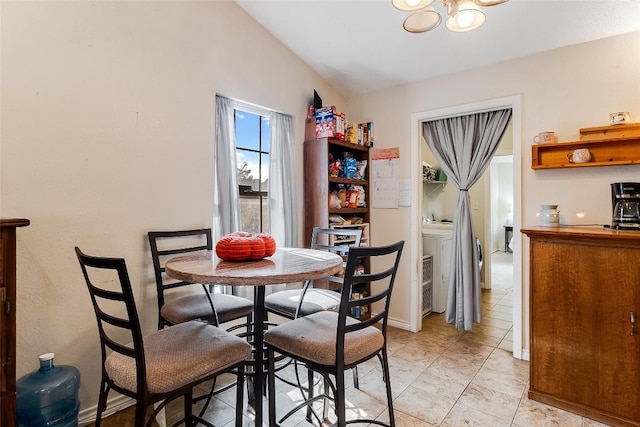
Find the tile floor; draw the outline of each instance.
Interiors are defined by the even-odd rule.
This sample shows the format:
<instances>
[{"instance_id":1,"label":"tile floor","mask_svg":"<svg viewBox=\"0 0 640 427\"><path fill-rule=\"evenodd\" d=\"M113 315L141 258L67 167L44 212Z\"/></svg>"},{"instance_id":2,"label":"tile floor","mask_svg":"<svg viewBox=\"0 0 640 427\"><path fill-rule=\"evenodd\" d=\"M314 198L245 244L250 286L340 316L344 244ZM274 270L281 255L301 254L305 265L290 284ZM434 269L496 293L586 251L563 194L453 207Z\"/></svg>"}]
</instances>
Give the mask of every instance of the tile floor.
<instances>
[{"instance_id":1,"label":"tile floor","mask_svg":"<svg viewBox=\"0 0 640 427\"><path fill-rule=\"evenodd\" d=\"M534 426L593 427L605 425L571 413L532 401L527 398L529 363L512 358L512 291L508 288L497 287L482 294L484 321L469 332L460 332L444 322L444 314L431 314L424 319L422 332L413 333L393 328L389 328L389 345L391 380L394 402L396 425L400 427L457 426L510 426L525 427ZM347 416L353 418L358 414L382 420L388 419L379 363L374 358L359 369L360 390L354 389L349 377L347 395L348 403ZM233 426L235 388L216 397L204 416L217 426ZM301 396L296 389L277 381L277 409L279 416L287 412ZM132 426L132 411L128 409L105 419L103 426ZM301 411L285 422L284 426L306 426L304 415ZM180 416L180 404L172 404L167 411L168 426ZM251 409L245 410L244 425L253 425ZM284 373L292 379L293 370L288 368Z\"/></svg>"}]
</instances>

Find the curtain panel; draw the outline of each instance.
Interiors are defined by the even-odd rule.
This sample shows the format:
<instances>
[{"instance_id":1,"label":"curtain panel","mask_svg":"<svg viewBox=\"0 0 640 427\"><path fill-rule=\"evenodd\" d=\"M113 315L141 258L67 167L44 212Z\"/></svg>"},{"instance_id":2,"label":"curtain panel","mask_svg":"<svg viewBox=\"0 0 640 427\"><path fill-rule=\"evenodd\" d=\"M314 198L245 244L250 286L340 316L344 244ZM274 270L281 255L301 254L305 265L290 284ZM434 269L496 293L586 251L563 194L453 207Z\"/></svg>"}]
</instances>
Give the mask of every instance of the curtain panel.
<instances>
[{"instance_id":1,"label":"curtain panel","mask_svg":"<svg viewBox=\"0 0 640 427\"><path fill-rule=\"evenodd\" d=\"M216 94L216 115L214 161L215 172L214 179L214 240L216 241L226 234L239 230L239 217L238 213L239 199L237 180L237 164L235 146L235 110L234 101Z\"/></svg>"},{"instance_id":2,"label":"curtain panel","mask_svg":"<svg viewBox=\"0 0 640 427\"><path fill-rule=\"evenodd\" d=\"M294 155L295 145L293 117L282 113L272 112L270 120L270 129L271 133L270 148L269 179L269 200L270 230L279 246L292 247L297 246L297 219L296 192L294 175L295 171Z\"/></svg>"},{"instance_id":3,"label":"curtain panel","mask_svg":"<svg viewBox=\"0 0 640 427\"><path fill-rule=\"evenodd\" d=\"M472 228L470 200L468 190L482 175L489 165L492 158L496 151L512 115L512 109L506 109L423 122L423 136L432 152L449 179L459 191L454 220L450 277L447 307L445 316L447 323L453 324L458 330L471 330L474 323L479 323L482 319L480 276L476 238Z\"/></svg>"}]
</instances>

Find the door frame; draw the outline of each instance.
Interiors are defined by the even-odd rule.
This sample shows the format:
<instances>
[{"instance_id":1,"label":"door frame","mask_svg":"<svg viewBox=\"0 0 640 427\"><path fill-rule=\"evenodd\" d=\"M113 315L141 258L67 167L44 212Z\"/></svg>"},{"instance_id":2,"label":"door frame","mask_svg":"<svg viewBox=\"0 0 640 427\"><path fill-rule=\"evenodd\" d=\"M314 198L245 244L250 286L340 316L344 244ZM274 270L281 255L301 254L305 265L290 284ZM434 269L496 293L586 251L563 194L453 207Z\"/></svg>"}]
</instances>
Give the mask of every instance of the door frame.
<instances>
[{"instance_id":1,"label":"door frame","mask_svg":"<svg viewBox=\"0 0 640 427\"><path fill-rule=\"evenodd\" d=\"M485 172L487 178L484 197L490 203L485 203L484 210L485 222L484 226L485 246L483 253L484 257L485 280L483 289L492 289L492 264L491 260L493 255L493 232L498 231L502 235L503 230L498 227L496 229L492 228L495 225L493 219L496 213L493 205L494 185L496 179L493 168L496 163L502 162L502 160L497 161L497 158L509 157L511 165L512 173L514 168L513 161L513 147L511 153L507 154L494 155L489 166ZM511 128L511 137L513 141L513 131ZM502 247L499 244L498 251ZM511 226L513 226L513 217Z\"/></svg>"},{"instance_id":2,"label":"door frame","mask_svg":"<svg viewBox=\"0 0 640 427\"><path fill-rule=\"evenodd\" d=\"M411 177L411 192L412 196L411 211L411 234L410 257L414 266L411 272L411 301L415 301L411 307L411 331L418 332L422 326L422 293L420 289L422 245L421 233L423 197L422 186L422 139L421 123L425 121L507 108L512 108L513 134L513 180L514 202L513 223L514 231L520 229L522 221L522 155L521 151L522 141L522 95L516 95L466 104L418 112L411 114ZM523 322L522 267L522 242L520 233L514 232L513 241L513 269L514 275L513 298L513 357L523 359L523 348L522 344L523 328L527 322Z\"/></svg>"}]
</instances>

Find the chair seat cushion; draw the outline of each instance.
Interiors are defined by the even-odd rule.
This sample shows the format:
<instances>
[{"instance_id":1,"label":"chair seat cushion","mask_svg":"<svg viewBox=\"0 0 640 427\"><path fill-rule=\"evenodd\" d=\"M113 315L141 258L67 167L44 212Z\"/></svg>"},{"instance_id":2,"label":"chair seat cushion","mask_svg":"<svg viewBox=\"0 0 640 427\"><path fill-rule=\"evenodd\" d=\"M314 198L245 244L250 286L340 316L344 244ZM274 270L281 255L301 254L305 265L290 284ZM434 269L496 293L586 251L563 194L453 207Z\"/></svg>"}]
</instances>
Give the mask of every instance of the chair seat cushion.
<instances>
[{"instance_id":1,"label":"chair seat cushion","mask_svg":"<svg viewBox=\"0 0 640 427\"><path fill-rule=\"evenodd\" d=\"M203 293L199 293L169 300L162 307L160 313L162 317L172 324L184 323L192 320L201 319L212 322L215 320L208 298ZM218 315L219 324L232 320L249 315L253 310L253 303L251 300L237 296L225 294L213 293L211 294L214 306Z\"/></svg>"},{"instance_id":2,"label":"chair seat cushion","mask_svg":"<svg viewBox=\"0 0 640 427\"><path fill-rule=\"evenodd\" d=\"M300 308L298 317L305 316L322 311L337 311L340 303L341 294L339 292L323 289L312 288L307 291L304 296L303 303ZM302 293L302 289L289 290L281 291L270 294L265 297L265 309L281 315L290 319L294 318Z\"/></svg>"},{"instance_id":3,"label":"chair seat cushion","mask_svg":"<svg viewBox=\"0 0 640 427\"><path fill-rule=\"evenodd\" d=\"M220 372L245 360L251 352L251 346L244 340L216 327L197 321L193 321L168 327L143 337L147 376L147 386L150 393L166 393L192 383L204 377ZM114 352L105 360L105 370L116 385L133 392L137 392L135 359Z\"/></svg>"},{"instance_id":4,"label":"chair seat cushion","mask_svg":"<svg viewBox=\"0 0 640 427\"><path fill-rule=\"evenodd\" d=\"M336 348L338 313L330 311L322 311L281 324L265 332L264 342L271 346L303 359L319 364L331 366L336 364ZM345 334L345 347L344 362L347 366L360 361L380 351L384 345L384 338L382 332L375 327L371 326L364 329ZM347 324L353 324L360 321L347 316Z\"/></svg>"}]
</instances>

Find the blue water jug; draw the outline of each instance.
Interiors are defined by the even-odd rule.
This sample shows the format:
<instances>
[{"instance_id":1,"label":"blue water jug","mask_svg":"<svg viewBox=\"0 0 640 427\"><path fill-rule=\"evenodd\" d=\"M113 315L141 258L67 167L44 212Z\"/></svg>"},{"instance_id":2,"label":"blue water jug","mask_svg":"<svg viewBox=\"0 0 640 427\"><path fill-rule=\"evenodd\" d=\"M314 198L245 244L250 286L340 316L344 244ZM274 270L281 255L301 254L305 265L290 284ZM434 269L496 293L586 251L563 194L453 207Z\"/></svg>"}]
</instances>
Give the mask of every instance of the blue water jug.
<instances>
[{"instance_id":1,"label":"blue water jug","mask_svg":"<svg viewBox=\"0 0 640 427\"><path fill-rule=\"evenodd\" d=\"M19 427L76 427L78 423L80 372L74 366L53 366L54 353L47 353L39 356L40 369L24 376L19 379L16 384L17 398L17 421Z\"/></svg>"}]
</instances>

